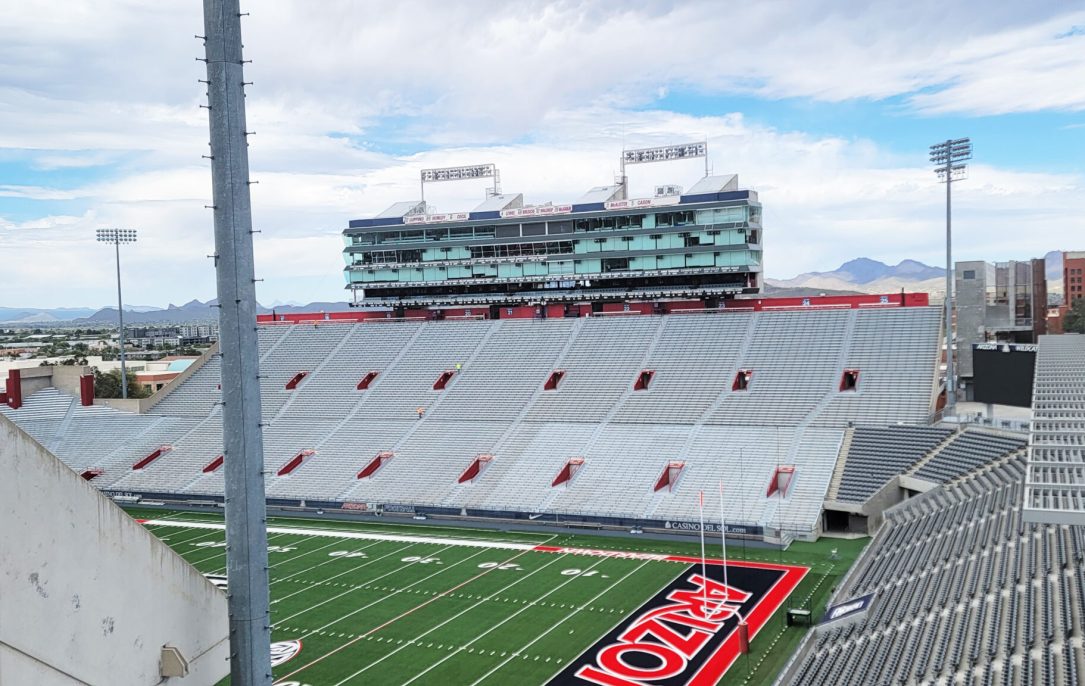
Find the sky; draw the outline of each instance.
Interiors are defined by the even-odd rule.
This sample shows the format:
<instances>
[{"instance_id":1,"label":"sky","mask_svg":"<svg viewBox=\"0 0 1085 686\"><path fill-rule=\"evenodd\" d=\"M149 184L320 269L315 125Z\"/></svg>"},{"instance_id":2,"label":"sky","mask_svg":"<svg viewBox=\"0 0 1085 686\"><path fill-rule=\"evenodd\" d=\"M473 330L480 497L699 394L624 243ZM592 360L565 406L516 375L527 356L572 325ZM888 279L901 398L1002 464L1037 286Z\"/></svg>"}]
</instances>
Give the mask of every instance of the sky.
<instances>
[{"instance_id":1,"label":"sky","mask_svg":"<svg viewBox=\"0 0 1085 686\"><path fill-rule=\"evenodd\" d=\"M357 0L242 2L248 113L256 260L259 300L265 304L345 299L341 232L349 220L374 215L396 201L416 199L421 168L494 162L505 192L523 192L527 203L572 201L590 187L613 182L621 149L707 139L712 173L738 173L740 186L756 190L764 207L765 272L772 279L831 269L854 257L944 265L945 193L927 162L929 144L970 135L975 149L967 180L953 186L954 259L1021 260L1055 250L1085 247L1085 2L768 0L752 3L707 1ZM94 241L95 227L136 228L140 241L121 250L126 304L158 306L214 297L213 238L205 103L201 3L191 0L25 1L0 13L0 307L104 306L116 300L112 249ZM699 161L630 167L630 195L643 198L659 183L692 186L705 170ZM486 184L476 181L427 186L427 199L440 211L466 211L483 200Z\"/></svg>"}]
</instances>

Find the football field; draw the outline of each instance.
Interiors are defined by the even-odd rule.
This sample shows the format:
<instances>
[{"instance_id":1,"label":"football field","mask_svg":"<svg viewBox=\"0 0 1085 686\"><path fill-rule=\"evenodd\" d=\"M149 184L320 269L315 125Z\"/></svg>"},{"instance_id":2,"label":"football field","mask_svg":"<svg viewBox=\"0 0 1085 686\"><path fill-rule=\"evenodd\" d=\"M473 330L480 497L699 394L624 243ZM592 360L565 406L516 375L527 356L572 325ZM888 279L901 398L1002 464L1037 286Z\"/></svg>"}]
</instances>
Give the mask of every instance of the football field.
<instances>
[{"instance_id":1,"label":"football field","mask_svg":"<svg viewBox=\"0 0 1085 686\"><path fill-rule=\"evenodd\" d=\"M298 686L332 686L370 684L689 684L770 683L804 629L784 626L782 609L790 604L814 609L862 546L838 561L829 561L821 544L795 544L786 552L730 545L727 569L715 558L702 567L697 542L683 543L402 524L271 518L268 525L275 684ZM217 514L137 512L144 525L212 579L226 573L224 525ZM740 621L752 640L749 656L740 653ZM719 558L720 540L709 541L709 555ZM803 546L813 546L805 555L794 550Z\"/></svg>"}]
</instances>

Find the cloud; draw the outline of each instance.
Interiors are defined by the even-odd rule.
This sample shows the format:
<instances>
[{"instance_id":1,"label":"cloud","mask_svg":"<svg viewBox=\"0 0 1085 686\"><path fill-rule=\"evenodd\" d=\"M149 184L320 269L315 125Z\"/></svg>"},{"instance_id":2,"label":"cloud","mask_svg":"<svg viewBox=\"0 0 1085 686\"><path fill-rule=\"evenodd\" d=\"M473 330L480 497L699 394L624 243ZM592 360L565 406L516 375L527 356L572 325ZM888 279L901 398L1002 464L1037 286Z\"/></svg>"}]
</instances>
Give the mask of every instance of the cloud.
<instances>
[{"instance_id":1,"label":"cloud","mask_svg":"<svg viewBox=\"0 0 1085 686\"><path fill-rule=\"evenodd\" d=\"M589 187L612 181L621 147L708 137L716 173L738 172L743 186L758 190L766 209L766 264L773 277L832 267L853 256L940 260L943 192L921 160L902 157L878 141L778 129L738 112L698 113L652 109L683 93L761 98L803 98L829 102L892 100L905 117L1085 109L1084 15L1054 1L1009 5L924 0L903 5L888 2L756 3L728 13L717 2L652 0L624 3L526 0L518 3L324 0L313 3L246 3L245 33L248 92L252 189L260 297L268 301L343 298L339 233L348 219L373 214L395 201L418 197L418 168L490 160L500 167L505 191L524 191L529 202L572 200ZM78 182L8 179L0 189L0 217L0 243L15 271L0 284L0 301L26 305L109 303L113 265L94 242L92 229L103 225L139 228L141 241L123 254L126 278L148 303L214 295L209 169L201 64L199 4L71 0L62 12L41 3L18 3L1 15L0 151L20 151L30 171L81 169ZM978 165L957 191L958 255L994 259L1029 257L1055 247L1073 247L1083 213L1081 174L1035 174ZM699 162L629 168L633 195L649 194L657 181L690 184L703 172ZM427 199L443 210L469 209L481 200L484 183L427 186ZM27 219L26 206L40 203L40 217Z\"/></svg>"},{"instance_id":2,"label":"cloud","mask_svg":"<svg viewBox=\"0 0 1085 686\"><path fill-rule=\"evenodd\" d=\"M48 188L37 186L26 186L5 184L0 186L0 198L21 198L35 200L70 200L86 196L90 193L75 191Z\"/></svg>"}]
</instances>

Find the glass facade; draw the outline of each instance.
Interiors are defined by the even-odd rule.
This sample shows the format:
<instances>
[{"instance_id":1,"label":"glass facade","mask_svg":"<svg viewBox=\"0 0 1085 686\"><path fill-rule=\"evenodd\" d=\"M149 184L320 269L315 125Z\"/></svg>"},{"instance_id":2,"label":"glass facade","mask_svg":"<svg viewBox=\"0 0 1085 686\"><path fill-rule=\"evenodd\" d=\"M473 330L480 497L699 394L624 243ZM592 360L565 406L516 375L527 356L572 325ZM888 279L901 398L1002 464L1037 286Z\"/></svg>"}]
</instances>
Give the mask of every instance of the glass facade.
<instances>
[{"instance_id":1,"label":"glass facade","mask_svg":"<svg viewBox=\"0 0 1085 686\"><path fill-rule=\"evenodd\" d=\"M545 218L489 219L425 225L399 223L381 226L353 226L344 232L347 288L364 289L366 299L426 298L439 301L442 287L452 287L460 296L474 291L492 294L496 301L527 291L559 287L629 289L630 294L657 286L672 288L690 287L738 292L757 292L761 262L761 207L747 198L743 201L697 203L689 208L675 204L651 209L574 212Z\"/></svg>"}]
</instances>

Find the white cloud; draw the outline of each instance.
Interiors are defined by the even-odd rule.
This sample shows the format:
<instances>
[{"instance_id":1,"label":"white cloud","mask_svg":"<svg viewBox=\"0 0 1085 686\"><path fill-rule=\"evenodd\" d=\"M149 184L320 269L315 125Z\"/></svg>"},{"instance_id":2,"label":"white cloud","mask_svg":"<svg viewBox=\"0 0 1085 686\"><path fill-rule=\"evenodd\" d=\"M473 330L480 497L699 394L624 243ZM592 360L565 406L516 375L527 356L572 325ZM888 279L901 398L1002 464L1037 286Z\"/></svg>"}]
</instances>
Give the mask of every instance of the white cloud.
<instances>
[{"instance_id":1,"label":"white cloud","mask_svg":"<svg viewBox=\"0 0 1085 686\"><path fill-rule=\"evenodd\" d=\"M716 173L738 172L743 185L758 190L765 205L767 266L773 277L832 267L855 255L940 262L943 191L920 160L899 158L875 141L775 130L734 112L707 116L638 109L674 93L742 94L765 98L801 97L833 102L895 98L930 116L1085 108L1085 35L1069 30L1085 18L1060 3L968 4L931 0L909 3L757 3L727 12L716 2L420 2L245 3L249 90L253 208L261 298L268 301L342 298L338 233L348 219L376 213L395 200L416 197L418 168L489 160L499 165L505 190L526 192L528 201L571 200L589 187L611 181L621 146L709 137ZM21 216L0 224L0 245L13 269L0 284L0 302L28 305L109 303L113 265L92 240L93 227L107 225L139 227L141 241L124 252L126 279L146 303L214 295L209 182L201 63L199 3L71 1L62 13L43 3L19 3L1 15L0 147L28 155L37 171L99 167L109 174L72 188L31 182L0 185L0 216ZM1031 256L1078 241L1083 206L1080 174L1030 174L978 165L957 193L958 256L996 259ZM692 183L702 170L696 162L629 169L634 194L648 194L654 182ZM428 187L426 198L445 210L469 208L481 199L482 183ZM41 219L25 219L27 202L42 202ZM378 152L399 146L430 151L401 155ZM64 202L77 199L91 210L64 211Z\"/></svg>"}]
</instances>

